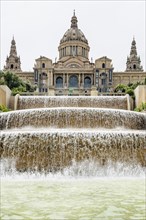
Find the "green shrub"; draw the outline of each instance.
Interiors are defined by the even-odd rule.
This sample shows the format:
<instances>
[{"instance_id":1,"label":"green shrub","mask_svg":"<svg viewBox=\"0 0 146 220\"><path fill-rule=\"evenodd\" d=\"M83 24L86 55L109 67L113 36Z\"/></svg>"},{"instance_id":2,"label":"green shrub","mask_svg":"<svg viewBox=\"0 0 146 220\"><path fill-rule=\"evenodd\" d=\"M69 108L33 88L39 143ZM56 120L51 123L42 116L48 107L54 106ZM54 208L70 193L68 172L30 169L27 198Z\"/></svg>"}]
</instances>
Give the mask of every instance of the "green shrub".
<instances>
[{"instance_id":1,"label":"green shrub","mask_svg":"<svg viewBox=\"0 0 146 220\"><path fill-rule=\"evenodd\" d=\"M6 85L12 90L12 94L14 95L19 94L22 92L34 92L36 90L36 86L32 86L30 82L25 82L21 80L18 76L13 73L8 71L9 72L6 72L0 71L0 85Z\"/></svg>"},{"instance_id":2,"label":"green shrub","mask_svg":"<svg viewBox=\"0 0 146 220\"><path fill-rule=\"evenodd\" d=\"M136 108L133 110L139 112L146 111L146 101L145 103L143 103L140 105L141 106Z\"/></svg>"},{"instance_id":3,"label":"green shrub","mask_svg":"<svg viewBox=\"0 0 146 220\"><path fill-rule=\"evenodd\" d=\"M0 112L7 112L11 110L9 109L5 106L4 105L0 105Z\"/></svg>"},{"instance_id":4,"label":"green shrub","mask_svg":"<svg viewBox=\"0 0 146 220\"><path fill-rule=\"evenodd\" d=\"M125 91L127 95L128 93L130 96L134 96L134 90L132 88L129 88Z\"/></svg>"},{"instance_id":5,"label":"green shrub","mask_svg":"<svg viewBox=\"0 0 146 220\"><path fill-rule=\"evenodd\" d=\"M115 90L113 91L118 92L120 91L130 95L134 100L134 98L135 96L134 91L138 85L144 85L142 84L146 83L146 79L145 77L145 82L143 83L139 82L133 83L129 83L127 86L123 84L119 84L115 89Z\"/></svg>"},{"instance_id":6,"label":"green shrub","mask_svg":"<svg viewBox=\"0 0 146 220\"><path fill-rule=\"evenodd\" d=\"M127 86L123 84L119 84L115 89L114 91L117 92L121 91L119 92L125 92L127 88Z\"/></svg>"}]
</instances>

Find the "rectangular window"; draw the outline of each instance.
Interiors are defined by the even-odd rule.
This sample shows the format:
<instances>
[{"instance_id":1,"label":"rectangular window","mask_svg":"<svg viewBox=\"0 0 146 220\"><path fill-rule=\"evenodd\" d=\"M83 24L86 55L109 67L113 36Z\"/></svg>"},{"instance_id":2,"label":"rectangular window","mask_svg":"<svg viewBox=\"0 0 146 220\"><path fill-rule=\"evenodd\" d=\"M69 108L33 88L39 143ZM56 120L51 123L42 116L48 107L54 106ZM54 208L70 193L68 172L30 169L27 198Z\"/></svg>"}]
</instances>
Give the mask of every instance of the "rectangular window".
<instances>
[{"instance_id":1,"label":"rectangular window","mask_svg":"<svg viewBox=\"0 0 146 220\"><path fill-rule=\"evenodd\" d=\"M73 46L73 56L77 55L76 54L75 46Z\"/></svg>"},{"instance_id":2,"label":"rectangular window","mask_svg":"<svg viewBox=\"0 0 146 220\"><path fill-rule=\"evenodd\" d=\"M101 79L101 83L102 85L106 85L106 79Z\"/></svg>"},{"instance_id":3,"label":"rectangular window","mask_svg":"<svg viewBox=\"0 0 146 220\"><path fill-rule=\"evenodd\" d=\"M109 81L112 82L112 70L109 70Z\"/></svg>"},{"instance_id":4,"label":"rectangular window","mask_svg":"<svg viewBox=\"0 0 146 220\"><path fill-rule=\"evenodd\" d=\"M35 80L37 83L38 79L38 70L35 70Z\"/></svg>"}]
</instances>

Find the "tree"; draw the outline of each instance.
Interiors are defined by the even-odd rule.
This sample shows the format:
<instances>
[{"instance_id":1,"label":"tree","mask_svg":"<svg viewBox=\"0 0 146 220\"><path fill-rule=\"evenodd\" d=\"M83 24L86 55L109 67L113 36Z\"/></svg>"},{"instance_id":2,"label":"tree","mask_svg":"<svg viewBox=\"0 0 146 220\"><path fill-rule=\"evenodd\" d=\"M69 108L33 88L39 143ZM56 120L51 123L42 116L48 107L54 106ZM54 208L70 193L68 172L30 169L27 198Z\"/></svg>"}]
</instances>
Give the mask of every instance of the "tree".
<instances>
[{"instance_id":1,"label":"tree","mask_svg":"<svg viewBox=\"0 0 146 220\"><path fill-rule=\"evenodd\" d=\"M127 86L123 84L118 84L114 91L117 92L121 91L119 92L125 92L127 88Z\"/></svg>"},{"instance_id":2,"label":"tree","mask_svg":"<svg viewBox=\"0 0 146 220\"><path fill-rule=\"evenodd\" d=\"M21 85L23 85L23 83L19 78L19 77L14 74L10 72L6 72L5 74L4 72L4 79L7 86L11 89L19 87Z\"/></svg>"},{"instance_id":3,"label":"tree","mask_svg":"<svg viewBox=\"0 0 146 220\"><path fill-rule=\"evenodd\" d=\"M36 90L36 86L31 85L31 83L29 82L25 82L20 79L17 75L11 72L4 72L0 71L0 85L6 85L12 90L12 94L15 95L22 92L28 92L26 91L33 92Z\"/></svg>"},{"instance_id":4,"label":"tree","mask_svg":"<svg viewBox=\"0 0 146 220\"><path fill-rule=\"evenodd\" d=\"M133 99L134 97L134 91L138 85L143 85L143 83L139 82L135 82L137 83L130 83L127 85L121 84L117 85L117 87L113 90L116 92L120 91L130 95Z\"/></svg>"}]
</instances>

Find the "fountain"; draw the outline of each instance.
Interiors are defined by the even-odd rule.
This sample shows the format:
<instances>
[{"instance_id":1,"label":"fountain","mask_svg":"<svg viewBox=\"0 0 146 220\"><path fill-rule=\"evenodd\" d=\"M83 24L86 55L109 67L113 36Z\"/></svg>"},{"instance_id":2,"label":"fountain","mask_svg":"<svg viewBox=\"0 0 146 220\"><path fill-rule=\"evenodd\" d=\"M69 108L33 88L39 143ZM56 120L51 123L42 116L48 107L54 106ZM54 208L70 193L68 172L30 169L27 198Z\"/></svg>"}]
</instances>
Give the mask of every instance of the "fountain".
<instances>
[{"instance_id":1,"label":"fountain","mask_svg":"<svg viewBox=\"0 0 146 220\"><path fill-rule=\"evenodd\" d=\"M17 109L24 109L41 108L45 108L64 107L84 107L88 108L89 107L101 108L124 109L128 109L128 101L126 101L130 98L126 96L104 96L106 97L100 96L54 96L19 96L17 105Z\"/></svg>"},{"instance_id":2,"label":"fountain","mask_svg":"<svg viewBox=\"0 0 146 220\"><path fill-rule=\"evenodd\" d=\"M88 160L97 162L101 166L106 166L109 161L113 163L120 162L130 164L138 164L145 165L145 150L146 136L145 132L146 124L146 115L142 113L138 113L122 109L126 109L125 98L114 97L113 99L106 97L61 97L19 97L18 106L19 110L0 114L0 125L1 133L0 135L1 159L14 159L16 168L19 171L34 170L50 172L55 172L71 165L72 161L81 162ZM112 106L116 109L108 109L108 106ZM99 105L105 108L98 108Z\"/></svg>"},{"instance_id":3,"label":"fountain","mask_svg":"<svg viewBox=\"0 0 146 220\"><path fill-rule=\"evenodd\" d=\"M17 110L0 114L0 134L1 174L1 211L0 216L1 220L14 219L83 219L145 219L145 173L146 116L144 113L140 113L129 111L125 97L22 97L18 97Z\"/></svg>"}]
</instances>

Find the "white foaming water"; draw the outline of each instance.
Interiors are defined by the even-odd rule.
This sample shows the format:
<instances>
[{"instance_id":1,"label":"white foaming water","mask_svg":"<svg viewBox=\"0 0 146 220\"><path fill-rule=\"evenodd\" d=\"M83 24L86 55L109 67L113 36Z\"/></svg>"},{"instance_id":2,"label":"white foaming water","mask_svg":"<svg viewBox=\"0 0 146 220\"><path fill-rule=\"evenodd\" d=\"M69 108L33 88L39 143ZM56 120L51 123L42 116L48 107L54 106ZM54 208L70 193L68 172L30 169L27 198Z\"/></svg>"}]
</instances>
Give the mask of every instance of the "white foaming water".
<instances>
[{"instance_id":1,"label":"white foaming water","mask_svg":"<svg viewBox=\"0 0 146 220\"><path fill-rule=\"evenodd\" d=\"M70 179L81 179L88 178L92 179L101 178L139 178L137 177L145 178L146 170L146 169L139 164L133 164L117 162L108 161L105 166L101 166L100 164L95 161L86 160L81 162L77 162L73 159L71 166L65 168L59 171L55 172L48 172L44 170L45 171L38 172L37 168L33 172L29 171L25 172L19 172L16 170L15 163L16 161L13 159L2 159L0 162L1 175L1 179L16 180L39 180L37 181L44 180L54 179L58 180L63 179L61 180Z\"/></svg>"}]
</instances>

